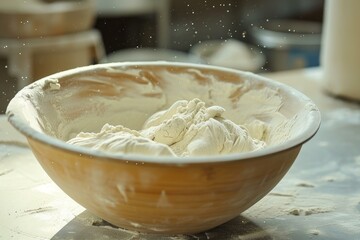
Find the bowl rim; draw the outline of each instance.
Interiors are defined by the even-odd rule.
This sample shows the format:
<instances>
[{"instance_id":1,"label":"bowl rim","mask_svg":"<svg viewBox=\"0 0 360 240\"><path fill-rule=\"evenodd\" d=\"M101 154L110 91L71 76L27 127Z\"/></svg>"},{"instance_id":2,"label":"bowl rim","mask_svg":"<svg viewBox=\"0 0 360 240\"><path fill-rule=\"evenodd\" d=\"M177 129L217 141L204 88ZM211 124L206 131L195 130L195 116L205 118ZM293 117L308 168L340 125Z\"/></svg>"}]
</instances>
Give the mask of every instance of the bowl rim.
<instances>
[{"instance_id":1,"label":"bowl rim","mask_svg":"<svg viewBox=\"0 0 360 240\"><path fill-rule=\"evenodd\" d=\"M290 86L250 72L216 66L194 63L171 62L161 61L149 61L145 62L125 62L107 63L85 66L59 72L40 79L32 83L20 90L10 102L6 111L7 118L11 125L26 137L50 146L63 150L81 155L110 160L122 161L138 163L148 163L172 165L182 165L208 163L221 163L262 157L268 155L272 155L276 153L285 151L300 146L312 138L316 133L320 127L321 119L321 115L319 110L312 100L304 94ZM24 90L42 81L49 79L67 77L88 72L114 67L128 67L131 66L159 66L190 67L194 68L220 71L230 73L234 73L249 78L254 78L258 81L269 83L272 87L276 87L283 90L304 102L310 103L312 106L307 116L309 118L308 123L301 133L285 142L254 151L250 152L244 152L219 155L210 155L182 157L156 156L150 156L139 154L112 153L69 144L61 140L54 137L38 131L29 126L27 122L23 120L12 110L15 100L20 97Z\"/></svg>"}]
</instances>

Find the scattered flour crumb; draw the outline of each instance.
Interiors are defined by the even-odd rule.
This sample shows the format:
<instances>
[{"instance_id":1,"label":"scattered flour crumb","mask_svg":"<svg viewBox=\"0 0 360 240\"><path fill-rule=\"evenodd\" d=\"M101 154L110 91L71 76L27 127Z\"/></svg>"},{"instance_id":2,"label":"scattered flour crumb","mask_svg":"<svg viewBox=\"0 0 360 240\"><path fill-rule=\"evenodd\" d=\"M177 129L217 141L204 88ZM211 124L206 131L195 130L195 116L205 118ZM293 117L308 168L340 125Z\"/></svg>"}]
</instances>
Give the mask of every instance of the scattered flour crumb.
<instances>
[{"instance_id":1,"label":"scattered flour crumb","mask_svg":"<svg viewBox=\"0 0 360 240\"><path fill-rule=\"evenodd\" d=\"M45 89L49 89L50 91L59 90L60 90L61 86L58 81L58 79L49 79L47 80L46 80L44 85L43 87L44 91Z\"/></svg>"},{"instance_id":2,"label":"scattered flour crumb","mask_svg":"<svg viewBox=\"0 0 360 240\"><path fill-rule=\"evenodd\" d=\"M289 210L289 214L291 215L298 216L307 216L315 214L325 213L330 212L330 209L326 208L323 208L315 207L313 208L297 208Z\"/></svg>"},{"instance_id":3,"label":"scattered flour crumb","mask_svg":"<svg viewBox=\"0 0 360 240\"><path fill-rule=\"evenodd\" d=\"M300 183L295 186L302 187L311 188L315 187L315 186L309 183Z\"/></svg>"},{"instance_id":4,"label":"scattered flour crumb","mask_svg":"<svg viewBox=\"0 0 360 240\"><path fill-rule=\"evenodd\" d=\"M310 230L309 233L313 235L317 235L315 236L320 235L320 231L315 229L314 230Z\"/></svg>"}]
</instances>

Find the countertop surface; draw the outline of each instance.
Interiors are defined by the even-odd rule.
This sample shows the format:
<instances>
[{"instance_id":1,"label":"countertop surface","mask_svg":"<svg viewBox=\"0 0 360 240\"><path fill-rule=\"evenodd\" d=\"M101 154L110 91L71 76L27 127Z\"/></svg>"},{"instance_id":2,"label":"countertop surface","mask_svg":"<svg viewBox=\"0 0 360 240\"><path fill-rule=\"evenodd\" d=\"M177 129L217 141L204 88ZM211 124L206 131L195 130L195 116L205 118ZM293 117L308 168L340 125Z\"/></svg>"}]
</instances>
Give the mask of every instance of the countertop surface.
<instances>
[{"instance_id":1,"label":"countertop surface","mask_svg":"<svg viewBox=\"0 0 360 240\"><path fill-rule=\"evenodd\" d=\"M135 233L114 227L91 214L71 199L57 187L41 168L28 146L26 140L10 126L4 115L0 116L0 239L132 239L169 239L178 240L205 239L360 239L360 104L330 96L321 89L321 69L314 68L294 71L264 74L266 76L294 87L309 96L319 108L322 114L322 124L316 136L305 144L290 170L276 187L266 196L256 204L233 220L221 226L203 233L192 235L164 236Z\"/></svg>"}]
</instances>

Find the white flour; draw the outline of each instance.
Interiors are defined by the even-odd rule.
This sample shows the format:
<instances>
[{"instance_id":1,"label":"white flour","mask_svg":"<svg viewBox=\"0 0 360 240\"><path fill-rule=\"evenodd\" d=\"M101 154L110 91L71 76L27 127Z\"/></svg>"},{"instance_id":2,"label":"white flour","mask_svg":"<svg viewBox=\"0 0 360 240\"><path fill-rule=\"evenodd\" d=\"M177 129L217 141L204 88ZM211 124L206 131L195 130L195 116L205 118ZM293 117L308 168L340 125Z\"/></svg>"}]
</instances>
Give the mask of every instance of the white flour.
<instances>
[{"instance_id":1,"label":"white flour","mask_svg":"<svg viewBox=\"0 0 360 240\"><path fill-rule=\"evenodd\" d=\"M205 107L205 103L196 98L190 101L184 100L175 102L169 109L156 113L147 120L141 131L131 130L120 125L115 127L106 123L99 133L80 133L76 137L69 140L68 143L83 146L91 147L95 149L121 153L132 153L154 155L198 156L203 155L223 154L239 152L253 151L262 148L266 145L263 141L251 137L245 127L236 124L222 117L222 115L226 110L218 106Z\"/></svg>"}]
</instances>

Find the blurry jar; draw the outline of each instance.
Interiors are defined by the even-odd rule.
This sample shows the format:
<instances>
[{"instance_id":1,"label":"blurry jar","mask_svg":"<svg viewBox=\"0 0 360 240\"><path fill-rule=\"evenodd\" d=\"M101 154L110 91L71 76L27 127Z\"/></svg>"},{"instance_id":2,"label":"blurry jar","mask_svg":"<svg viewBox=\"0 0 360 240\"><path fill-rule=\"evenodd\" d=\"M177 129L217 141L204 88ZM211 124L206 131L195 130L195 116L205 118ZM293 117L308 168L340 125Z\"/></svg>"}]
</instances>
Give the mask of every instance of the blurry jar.
<instances>
[{"instance_id":1,"label":"blurry jar","mask_svg":"<svg viewBox=\"0 0 360 240\"><path fill-rule=\"evenodd\" d=\"M323 70L323 87L329 92L334 95L354 99L360 100L360 28L356 25L360 23L360 17L359 13L360 7L360 1L356 0L348 0L344 1L334 0L326 0L325 5L324 26L323 33L321 55L321 63Z\"/></svg>"},{"instance_id":2,"label":"blurry jar","mask_svg":"<svg viewBox=\"0 0 360 240\"><path fill-rule=\"evenodd\" d=\"M310 21L302 21L291 19L271 19L259 24L259 26L251 27L251 35L255 44L261 47L266 56L267 63L265 68L271 71L279 71L318 66L319 64L321 37L321 33L322 27L321 23Z\"/></svg>"}]
</instances>

